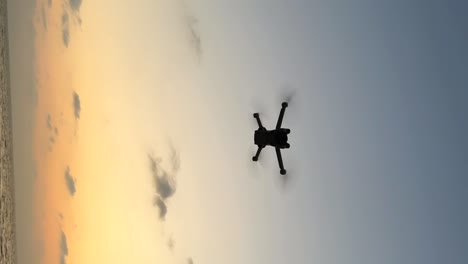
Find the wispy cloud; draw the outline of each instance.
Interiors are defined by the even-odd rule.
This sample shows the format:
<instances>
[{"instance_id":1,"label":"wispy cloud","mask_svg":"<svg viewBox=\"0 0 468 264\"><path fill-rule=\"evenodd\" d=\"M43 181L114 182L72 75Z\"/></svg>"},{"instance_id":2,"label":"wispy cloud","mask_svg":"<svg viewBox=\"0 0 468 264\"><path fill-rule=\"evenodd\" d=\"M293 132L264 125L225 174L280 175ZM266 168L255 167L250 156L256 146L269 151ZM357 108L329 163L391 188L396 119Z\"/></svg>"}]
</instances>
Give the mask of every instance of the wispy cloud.
<instances>
[{"instance_id":1,"label":"wispy cloud","mask_svg":"<svg viewBox=\"0 0 468 264\"><path fill-rule=\"evenodd\" d=\"M198 58L200 59L202 55L202 49L200 36L195 27L198 22L198 21L195 17L191 16L187 16L186 18L186 22L189 36L189 40L191 44L191 45L195 52Z\"/></svg>"},{"instance_id":2,"label":"wispy cloud","mask_svg":"<svg viewBox=\"0 0 468 264\"><path fill-rule=\"evenodd\" d=\"M172 166L172 170L174 174L178 172L180 168L180 156L179 154L173 145L174 144L170 144L170 159Z\"/></svg>"},{"instance_id":3,"label":"wispy cloud","mask_svg":"<svg viewBox=\"0 0 468 264\"><path fill-rule=\"evenodd\" d=\"M155 188L156 192L161 198L161 199L165 200L173 195L176 192L175 174L170 173L161 167L161 160L157 159L150 155L148 155L149 160L150 160L152 176L153 176L153 181Z\"/></svg>"},{"instance_id":4,"label":"wispy cloud","mask_svg":"<svg viewBox=\"0 0 468 264\"><path fill-rule=\"evenodd\" d=\"M70 172L70 167L69 169L68 165L65 171L65 182L69 192L71 196L75 196L74 195L76 191L75 181Z\"/></svg>"},{"instance_id":5,"label":"wispy cloud","mask_svg":"<svg viewBox=\"0 0 468 264\"><path fill-rule=\"evenodd\" d=\"M167 242L167 245L170 251L173 251L175 244L174 240L173 240L172 236L170 237L169 238Z\"/></svg>"},{"instance_id":6,"label":"wispy cloud","mask_svg":"<svg viewBox=\"0 0 468 264\"><path fill-rule=\"evenodd\" d=\"M82 0L70 0L69 3L71 9L76 12L79 12L80 6L81 8Z\"/></svg>"},{"instance_id":7,"label":"wispy cloud","mask_svg":"<svg viewBox=\"0 0 468 264\"><path fill-rule=\"evenodd\" d=\"M47 18L45 7L44 5L41 6L42 20L43 26L46 31L47 31L48 27Z\"/></svg>"},{"instance_id":8,"label":"wispy cloud","mask_svg":"<svg viewBox=\"0 0 468 264\"><path fill-rule=\"evenodd\" d=\"M63 230L61 231L60 246L60 264L66 264L66 257L67 257L69 252L68 251L67 239L65 234Z\"/></svg>"},{"instance_id":9,"label":"wispy cloud","mask_svg":"<svg viewBox=\"0 0 468 264\"><path fill-rule=\"evenodd\" d=\"M67 12L65 10L64 13L62 15L62 40L65 47L68 47L70 39L70 31L69 26L70 28L69 21L69 16Z\"/></svg>"},{"instance_id":10,"label":"wispy cloud","mask_svg":"<svg viewBox=\"0 0 468 264\"><path fill-rule=\"evenodd\" d=\"M162 220L164 220L167 213L167 206L163 200L162 200L160 196L155 196L153 205L159 208L159 218Z\"/></svg>"},{"instance_id":11,"label":"wispy cloud","mask_svg":"<svg viewBox=\"0 0 468 264\"><path fill-rule=\"evenodd\" d=\"M175 194L176 190L176 176L180 169L180 154L173 145L169 143L170 152L168 156L168 163L167 168L171 168L167 170L162 167L162 158L157 158L151 154L147 154L150 164L150 170L152 175L154 187L156 193L153 201L153 205L158 208L159 212L159 218L161 221L165 221L165 217L168 211L167 200ZM173 252L175 243L172 235L168 237L167 243L168 249ZM194 264L193 259L190 257L186 259L186 264Z\"/></svg>"},{"instance_id":12,"label":"wispy cloud","mask_svg":"<svg viewBox=\"0 0 468 264\"><path fill-rule=\"evenodd\" d=\"M48 129L52 129L52 125L51 116L50 114L47 114L46 122L47 126Z\"/></svg>"},{"instance_id":13,"label":"wispy cloud","mask_svg":"<svg viewBox=\"0 0 468 264\"><path fill-rule=\"evenodd\" d=\"M74 91L73 94L73 103L74 113L75 119L79 119L80 118L81 106L79 95Z\"/></svg>"},{"instance_id":14,"label":"wispy cloud","mask_svg":"<svg viewBox=\"0 0 468 264\"><path fill-rule=\"evenodd\" d=\"M62 20L62 37L63 43L65 47L68 47L70 42L70 27L73 25L81 25L80 9L82 2L82 0L67 0L65 3L63 11ZM51 6L52 2L49 2L49 6Z\"/></svg>"},{"instance_id":15,"label":"wispy cloud","mask_svg":"<svg viewBox=\"0 0 468 264\"><path fill-rule=\"evenodd\" d=\"M187 33L188 40L198 59L201 59L202 53L202 43L199 32L196 28L197 24L198 24L198 20L188 6L186 2L187 1L181 0L180 3L182 12L183 20L184 18L185 29Z\"/></svg>"},{"instance_id":16,"label":"wispy cloud","mask_svg":"<svg viewBox=\"0 0 468 264\"><path fill-rule=\"evenodd\" d=\"M176 190L176 176L179 170L180 166L180 158L178 153L172 145L171 148L171 152L169 160L171 170L169 171L162 167L162 160L155 157L148 153L148 158L150 162L150 169L152 176L153 180L153 184L156 192L154 200L154 204L159 210L159 216L161 220L165 220L165 217L167 213L167 200L175 194Z\"/></svg>"}]
</instances>

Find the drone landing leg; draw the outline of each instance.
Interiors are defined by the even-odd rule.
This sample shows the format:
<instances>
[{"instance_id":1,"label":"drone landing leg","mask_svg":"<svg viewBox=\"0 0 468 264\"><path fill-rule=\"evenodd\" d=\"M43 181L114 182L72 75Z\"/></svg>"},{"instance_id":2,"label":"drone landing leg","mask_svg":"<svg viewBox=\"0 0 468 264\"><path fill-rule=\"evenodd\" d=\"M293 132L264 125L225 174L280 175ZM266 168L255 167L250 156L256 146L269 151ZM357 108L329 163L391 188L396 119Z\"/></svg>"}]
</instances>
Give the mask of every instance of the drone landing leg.
<instances>
[{"instance_id":1,"label":"drone landing leg","mask_svg":"<svg viewBox=\"0 0 468 264\"><path fill-rule=\"evenodd\" d=\"M258 161L259 156L263 148L263 146L258 146L258 148L256 154L252 159L254 161Z\"/></svg>"},{"instance_id":2,"label":"drone landing leg","mask_svg":"<svg viewBox=\"0 0 468 264\"><path fill-rule=\"evenodd\" d=\"M284 175L286 174L286 170L284 169L281 153L281 151L279 147L274 148L276 149L276 153L280 169L280 174Z\"/></svg>"},{"instance_id":3,"label":"drone landing leg","mask_svg":"<svg viewBox=\"0 0 468 264\"><path fill-rule=\"evenodd\" d=\"M278 119L276 127L276 129L280 129L281 128L282 122L284 116L285 110L287 106L287 103L283 103L282 106Z\"/></svg>"}]
</instances>

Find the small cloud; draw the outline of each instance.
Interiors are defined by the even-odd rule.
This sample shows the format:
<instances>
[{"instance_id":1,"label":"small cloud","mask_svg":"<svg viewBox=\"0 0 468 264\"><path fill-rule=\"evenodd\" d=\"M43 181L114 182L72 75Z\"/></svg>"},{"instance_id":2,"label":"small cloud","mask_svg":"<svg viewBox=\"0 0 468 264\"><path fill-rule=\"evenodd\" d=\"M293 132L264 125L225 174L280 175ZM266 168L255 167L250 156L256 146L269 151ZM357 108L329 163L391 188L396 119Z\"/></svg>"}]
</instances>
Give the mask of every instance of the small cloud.
<instances>
[{"instance_id":1,"label":"small cloud","mask_svg":"<svg viewBox=\"0 0 468 264\"><path fill-rule=\"evenodd\" d=\"M69 21L69 14L64 11L63 15L62 16L62 39L65 46L66 47L68 47L70 39Z\"/></svg>"},{"instance_id":2,"label":"small cloud","mask_svg":"<svg viewBox=\"0 0 468 264\"><path fill-rule=\"evenodd\" d=\"M51 115L49 114L47 114L46 124L47 124L48 129L52 129Z\"/></svg>"},{"instance_id":3,"label":"small cloud","mask_svg":"<svg viewBox=\"0 0 468 264\"><path fill-rule=\"evenodd\" d=\"M75 119L79 119L80 117L81 105L79 95L75 92L73 92L73 104Z\"/></svg>"},{"instance_id":4,"label":"small cloud","mask_svg":"<svg viewBox=\"0 0 468 264\"><path fill-rule=\"evenodd\" d=\"M198 59L201 59L202 53L202 45L200 35L198 31L196 30L196 26L198 22L198 19L193 15L186 2L186 1L183 0L179 3L181 3L181 10L185 25L187 34L188 34L188 39L192 48L193 48Z\"/></svg>"},{"instance_id":5,"label":"small cloud","mask_svg":"<svg viewBox=\"0 0 468 264\"><path fill-rule=\"evenodd\" d=\"M171 158L172 169L174 173L177 173L179 171L180 167L180 156L178 152L176 150L172 144L170 146L171 151L170 160Z\"/></svg>"},{"instance_id":6,"label":"small cloud","mask_svg":"<svg viewBox=\"0 0 468 264\"><path fill-rule=\"evenodd\" d=\"M159 218L162 220L164 220L167 213L167 207L165 203L160 197L156 195L154 201L153 205L159 208Z\"/></svg>"},{"instance_id":7,"label":"small cloud","mask_svg":"<svg viewBox=\"0 0 468 264\"><path fill-rule=\"evenodd\" d=\"M200 59L202 55L202 51L201 42L200 36L196 30L195 27L198 21L196 18L190 16L186 18L187 22L187 26L189 34L189 40L198 58Z\"/></svg>"},{"instance_id":8,"label":"small cloud","mask_svg":"<svg viewBox=\"0 0 468 264\"><path fill-rule=\"evenodd\" d=\"M74 196L74 195L76 191L75 181L70 173L70 168L67 166L65 173L65 181L70 194L72 195L70 196Z\"/></svg>"},{"instance_id":9,"label":"small cloud","mask_svg":"<svg viewBox=\"0 0 468 264\"><path fill-rule=\"evenodd\" d=\"M175 244L175 243L172 237L170 237L167 242L167 245L170 251L173 251Z\"/></svg>"},{"instance_id":10,"label":"small cloud","mask_svg":"<svg viewBox=\"0 0 468 264\"><path fill-rule=\"evenodd\" d=\"M170 197L175 193L176 189L174 179L175 181L175 175L169 173L165 170L160 167L160 160L156 159L150 155L148 155L150 162L151 166L151 170L157 194L164 200Z\"/></svg>"},{"instance_id":11,"label":"small cloud","mask_svg":"<svg viewBox=\"0 0 468 264\"><path fill-rule=\"evenodd\" d=\"M38 180L38 174L36 170L37 169L34 169L33 176L33 180L36 181Z\"/></svg>"},{"instance_id":12,"label":"small cloud","mask_svg":"<svg viewBox=\"0 0 468 264\"><path fill-rule=\"evenodd\" d=\"M150 162L150 168L153 179L154 188L156 192L154 200L154 206L158 207L160 219L164 220L167 213L167 199L173 196L176 190L176 182L175 184L176 175L180 167L180 161L179 154L171 144L171 153L169 161L171 164L172 171L168 171L162 168L161 163L161 159L158 159L149 154L148 153L148 158Z\"/></svg>"},{"instance_id":13,"label":"small cloud","mask_svg":"<svg viewBox=\"0 0 468 264\"><path fill-rule=\"evenodd\" d=\"M82 3L82 0L71 0L69 1L70 7L71 9L76 12L79 12L80 7Z\"/></svg>"},{"instance_id":14,"label":"small cloud","mask_svg":"<svg viewBox=\"0 0 468 264\"><path fill-rule=\"evenodd\" d=\"M47 23L47 17L45 9L45 6L43 5L41 6L42 20L44 29L47 31L48 26Z\"/></svg>"},{"instance_id":15,"label":"small cloud","mask_svg":"<svg viewBox=\"0 0 468 264\"><path fill-rule=\"evenodd\" d=\"M187 259L187 264L193 264L193 259L191 257Z\"/></svg>"},{"instance_id":16,"label":"small cloud","mask_svg":"<svg viewBox=\"0 0 468 264\"><path fill-rule=\"evenodd\" d=\"M68 250L67 239L65 234L62 229L61 233L60 246L60 264L64 264L66 263L66 259L65 259L68 255Z\"/></svg>"},{"instance_id":17,"label":"small cloud","mask_svg":"<svg viewBox=\"0 0 468 264\"><path fill-rule=\"evenodd\" d=\"M79 13L82 2L82 0L66 0L66 4L64 6L62 18L62 39L65 46L66 47L68 47L70 40L70 27L74 25L76 26L76 25L80 26L82 23L82 21Z\"/></svg>"}]
</instances>

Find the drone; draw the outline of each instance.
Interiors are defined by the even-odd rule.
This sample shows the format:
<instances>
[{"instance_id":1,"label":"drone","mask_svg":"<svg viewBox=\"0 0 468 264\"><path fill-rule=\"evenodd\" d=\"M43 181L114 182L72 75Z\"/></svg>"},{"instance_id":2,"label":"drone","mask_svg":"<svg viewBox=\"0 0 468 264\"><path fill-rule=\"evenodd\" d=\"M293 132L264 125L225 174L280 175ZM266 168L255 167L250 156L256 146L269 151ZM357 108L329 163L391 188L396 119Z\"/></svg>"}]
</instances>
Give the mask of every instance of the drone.
<instances>
[{"instance_id":1,"label":"drone","mask_svg":"<svg viewBox=\"0 0 468 264\"><path fill-rule=\"evenodd\" d=\"M288 149L291 147L288 143L288 134L290 133L290 129L281 127L285 111L288 106L288 102L283 102L276 126L275 130L267 130L262 124L260 118L259 113L254 113L253 116L257 121L259 128L255 131L254 136L254 142L258 147L256 154L252 159L256 163L263 148L267 146L271 146L275 148L281 175L285 175L286 171L284 168L281 152L281 149Z\"/></svg>"}]
</instances>

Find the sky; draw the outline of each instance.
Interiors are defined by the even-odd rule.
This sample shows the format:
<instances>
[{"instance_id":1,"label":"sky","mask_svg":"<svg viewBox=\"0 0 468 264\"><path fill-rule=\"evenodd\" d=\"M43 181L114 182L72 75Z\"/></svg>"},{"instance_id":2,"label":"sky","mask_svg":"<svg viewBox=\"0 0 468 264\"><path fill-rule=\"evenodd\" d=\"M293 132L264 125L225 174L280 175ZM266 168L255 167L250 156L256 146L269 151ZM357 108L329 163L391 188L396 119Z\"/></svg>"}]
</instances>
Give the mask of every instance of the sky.
<instances>
[{"instance_id":1,"label":"sky","mask_svg":"<svg viewBox=\"0 0 468 264\"><path fill-rule=\"evenodd\" d=\"M466 87L468 68L466 4L461 1L341 1L337 0L293 1L156 1L8 0L11 84L12 88L18 263L422 263L466 263L468 256L468 179L468 91ZM273 150L263 150L260 164L252 164L254 112L258 111L265 127L274 127L284 94L292 95L282 126L290 128L290 148L282 153L290 177L283 186Z\"/></svg>"}]
</instances>

